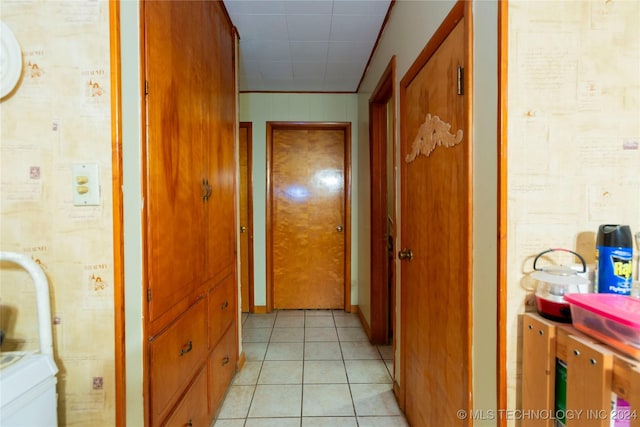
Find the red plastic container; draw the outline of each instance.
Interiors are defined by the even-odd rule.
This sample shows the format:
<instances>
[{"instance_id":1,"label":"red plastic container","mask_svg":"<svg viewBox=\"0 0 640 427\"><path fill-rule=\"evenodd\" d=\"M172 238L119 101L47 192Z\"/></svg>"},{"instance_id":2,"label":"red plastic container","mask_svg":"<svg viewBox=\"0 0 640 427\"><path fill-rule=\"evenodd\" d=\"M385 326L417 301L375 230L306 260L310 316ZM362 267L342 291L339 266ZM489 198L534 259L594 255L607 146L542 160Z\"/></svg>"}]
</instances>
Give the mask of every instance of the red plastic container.
<instances>
[{"instance_id":1,"label":"red plastic container","mask_svg":"<svg viewBox=\"0 0 640 427\"><path fill-rule=\"evenodd\" d=\"M570 303L573 326L577 329L640 361L640 299L628 296L613 294L591 294L567 294L563 297Z\"/></svg>"}]
</instances>

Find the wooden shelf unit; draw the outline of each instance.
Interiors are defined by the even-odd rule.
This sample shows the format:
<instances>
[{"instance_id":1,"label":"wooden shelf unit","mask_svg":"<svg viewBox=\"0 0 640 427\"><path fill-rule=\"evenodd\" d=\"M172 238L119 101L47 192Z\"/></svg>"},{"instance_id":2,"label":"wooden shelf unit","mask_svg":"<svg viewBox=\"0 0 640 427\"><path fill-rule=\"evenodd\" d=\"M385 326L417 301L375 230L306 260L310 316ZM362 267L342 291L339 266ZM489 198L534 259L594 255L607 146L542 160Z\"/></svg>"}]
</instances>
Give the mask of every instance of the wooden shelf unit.
<instances>
[{"instance_id":1,"label":"wooden shelf unit","mask_svg":"<svg viewBox=\"0 0 640 427\"><path fill-rule=\"evenodd\" d=\"M640 427L640 362L626 356L606 345L577 331L572 325L551 321L535 313L525 313L522 317L522 413L528 415L522 417L521 427L554 427L554 417L534 416L538 414L549 414L555 407L556 359L565 362L567 371L566 394L567 427L611 427L609 416L602 416L610 413L612 392L630 404L632 416L631 427Z\"/></svg>"}]
</instances>

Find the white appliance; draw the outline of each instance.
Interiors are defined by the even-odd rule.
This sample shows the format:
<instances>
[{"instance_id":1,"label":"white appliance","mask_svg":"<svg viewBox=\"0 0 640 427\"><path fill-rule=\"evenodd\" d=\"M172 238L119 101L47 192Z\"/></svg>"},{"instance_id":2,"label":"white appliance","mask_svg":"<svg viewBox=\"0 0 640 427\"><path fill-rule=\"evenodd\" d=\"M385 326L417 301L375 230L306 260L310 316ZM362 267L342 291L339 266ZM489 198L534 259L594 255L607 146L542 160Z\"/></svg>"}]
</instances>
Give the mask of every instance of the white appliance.
<instances>
[{"instance_id":1,"label":"white appliance","mask_svg":"<svg viewBox=\"0 0 640 427\"><path fill-rule=\"evenodd\" d=\"M36 300L38 317L40 350L36 352L0 352L0 427L57 427L57 410L56 375L58 370L53 358L52 333L49 292L46 276L38 264L26 255L10 252L0 252L0 261L9 261L21 266L31 275L36 291Z\"/></svg>"}]
</instances>

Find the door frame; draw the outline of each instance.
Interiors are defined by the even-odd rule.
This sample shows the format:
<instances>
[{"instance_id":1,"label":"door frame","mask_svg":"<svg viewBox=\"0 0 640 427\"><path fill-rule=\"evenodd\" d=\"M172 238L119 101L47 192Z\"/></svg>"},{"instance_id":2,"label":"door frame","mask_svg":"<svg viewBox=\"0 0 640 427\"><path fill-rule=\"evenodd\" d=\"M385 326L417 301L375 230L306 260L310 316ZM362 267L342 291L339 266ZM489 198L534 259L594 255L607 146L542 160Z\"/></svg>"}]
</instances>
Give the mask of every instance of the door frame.
<instances>
[{"instance_id":1,"label":"door frame","mask_svg":"<svg viewBox=\"0 0 640 427\"><path fill-rule=\"evenodd\" d=\"M344 220L345 242L344 283L344 311L351 312L351 185L351 122L294 122L266 121L266 185L267 189L266 210L266 312L273 311L274 294L273 271L273 228L272 224L273 216L272 160L273 152L273 134L275 130L331 130L342 129L344 133L344 165L345 183L344 196L345 216Z\"/></svg>"},{"instance_id":2,"label":"door frame","mask_svg":"<svg viewBox=\"0 0 640 427\"><path fill-rule=\"evenodd\" d=\"M249 304L248 305L250 314L251 313L255 312L254 297L254 253L253 246L254 242L253 213L253 191L252 168L252 122L239 122L239 128L245 128L247 131L247 208L247 233L249 233L247 253L248 269L248 275L247 280Z\"/></svg>"},{"instance_id":3,"label":"door frame","mask_svg":"<svg viewBox=\"0 0 640 427\"><path fill-rule=\"evenodd\" d=\"M396 178L394 170L387 170L388 161L387 150L388 143L392 145L393 160L392 165L396 164L395 154L396 148L396 116L395 112L396 94L395 88L396 76L396 56L393 55L369 100L369 150L371 195L370 218L370 292L370 341L374 344L386 344L389 336L388 317L392 316L392 327L395 332L395 309L389 314L389 300L395 302L395 296L393 292L389 292L388 281L391 272L392 281L395 285L395 261L389 272L387 216L389 202L394 203L393 226L393 237L397 237L395 198L390 201L387 189L388 174L393 174L393 187L396 188ZM392 140L388 141L389 130L387 126L388 119L387 104L391 100L394 104L391 133ZM390 306L395 307L395 303Z\"/></svg>"}]
</instances>

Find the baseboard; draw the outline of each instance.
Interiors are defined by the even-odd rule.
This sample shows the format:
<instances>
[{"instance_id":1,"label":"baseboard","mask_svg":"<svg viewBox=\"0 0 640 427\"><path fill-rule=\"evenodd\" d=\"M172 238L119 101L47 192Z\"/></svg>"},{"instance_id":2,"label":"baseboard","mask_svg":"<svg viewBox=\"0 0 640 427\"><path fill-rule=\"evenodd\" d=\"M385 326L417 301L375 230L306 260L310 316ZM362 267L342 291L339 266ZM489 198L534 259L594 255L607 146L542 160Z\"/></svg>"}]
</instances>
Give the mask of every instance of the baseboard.
<instances>
[{"instance_id":1,"label":"baseboard","mask_svg":"<svg viewBox=\"0 0 640 427\"><path fill-rule=\"evenodd\" d=\"M254 306L254 310L253 313L260 314L266 314L267 312L267 307L265 306L256 306L258 305Z\"/></svg>"},{"instance_id":2,"label":"baseboard","mask_svg":"<svg viewBox=\"0 0 640 427\"><path fill-rule=\"evenodd\" d=\"M367 321L364 317L362 313L363 312L357 312L361 324L370 342L372 337L371 329Z\"/></svg>"},{"instance_id":3,"label":"baseboard","mask_svg":"<svg viewBox=\"0 0 640 427\"><path fill-rule=\"evenodd\" d=\"M356 314L359 313L359 309L358 305L351 305L350 308L349 312L352 313Z\"/></svg>"},{"instance_id":4,"label":"baseboard","mask_svg":"<svg viewBox=\"0 0 640 427\"><path fill-rule=\"evenodd\" d=\"M244 366L246 361L246 357L244 352L243 350L239 356L237 364L237 372L240 372Z\"/></svg>"}]
</instances>

